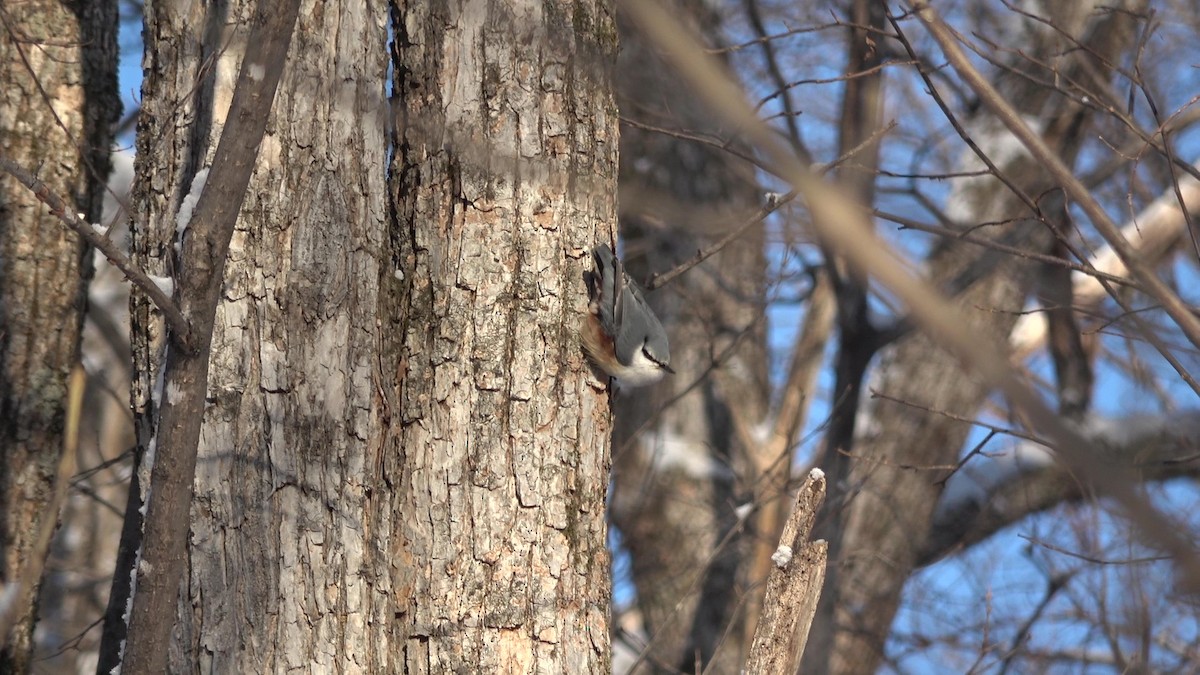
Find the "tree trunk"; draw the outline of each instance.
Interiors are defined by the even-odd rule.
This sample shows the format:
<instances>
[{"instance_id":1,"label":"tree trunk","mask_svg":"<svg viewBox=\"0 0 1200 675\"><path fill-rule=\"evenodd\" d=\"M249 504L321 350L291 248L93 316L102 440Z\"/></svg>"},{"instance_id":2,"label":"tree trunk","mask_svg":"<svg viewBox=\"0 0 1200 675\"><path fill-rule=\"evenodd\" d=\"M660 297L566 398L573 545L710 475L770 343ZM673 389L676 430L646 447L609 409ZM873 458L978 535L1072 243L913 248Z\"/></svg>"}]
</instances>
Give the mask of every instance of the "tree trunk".
<instances>
[{"instance_id":1,"label":"tree trunk","mask_svg":"<svg viewBox=\"0 0 1200 675\"><path fill-rule=\"evenodd\" d=\"M379 284L391 274L379 260L385 237L385 16L383 8L306 3L303 9L225 265L222 298L217 310L194 483L188 554L169 656L170 672L280 672L297 668L366 673L387 656L370 628L377 599L372 583L387 567L379 558L374 524L363 516L378 495L376 470L384 432L376 334ZM131 236L142 266L159 275L171 271L177 233L175 217L199 169L209 166L229 108L234 78L244 53L253 3L213 4L147 4L145 77L139 138L138 223ZM151 447L162 392L155 392L163 327L144 303L135 303L133 314L138 381L135 397L141 451ZM127 513L134 518L138 506L134 495Z\"/></svg>"},{"instance_id":2,"label":"tree trunk","mask_svg":"<svg viewBox=\"0 0 1200 675\"><path fill-rule=\"evenodd\" d=\"M67 376L78 357L87 278L91 275L90 255L78 237L66 229L31 192L10 177L0 177L0 468L0 549L3 553L0 582L11 583L25 566L42 562L30 559L30 545L42 521L59 515L46 512L58 456L62 449L62 430ZM0 44L0 155L30 170L51 190L92 223L100 220L103 189L109 169L110 126L121 113L116 84L116 3L111 0L83 3L74 12L68 4L38 0L5 6ZM15 626L0 653L0 671L21 673L29 670L37 590L32 588L9 608L16 613Z\"/></svg>"},{"instance_id":3,"label":"tree trunk","mask_svg":"<svg viewBox=\"0 0 1200 675\"><path fill-rule=\"evenodd\" d=\"M604 520L609 424L604 385L586 367L574 332L587 304L582 274L595 241L611 241L615 210L616 118L607 73L616 42L610 6L519 6L480 2L451 15L424 5L394 7L398 145L392 162L392 202L386 200L387 110L384 96L386 15L313 3L303 6L289 61L232 243L217 317L192 506L188 575L182 590L169 663L173 671L259 672L307 669L358 672L600 672L607 671L609 579ZM145 105L139 134L141 229L132 235L140 261L157 275L168 271L177 232L173 217L213 153L246 39L247 4L208 14L199 4L148 7ZM163 330L153 311L135 305L139 444L149 451L160 397L154 390Z\"/></svg>"},{"instance_id":4,"label":"tree trunk","mask_svg":"<svg viewBox=\"0 0 1200 675\"><path fill-rule=\"evenodd\" d=\"M377 619L392 627L398 660L385 665L394 673L606 673L609 669L610 564L604 536L610 426L605 383L585 365L575 331L587 305L582 273L591 266L590 247L614 240L617 120L608 73L617 43L611 3L478 0L458 5L399 3L395 20L399 139L391 176L396 219L388 249L395 279L388 277L381 364L387 380L400 380L390 410L390 435L379 469L386 484L375 525L391 535L382 551L392 569L388 611Z\"/></svg>"}]
</instances>

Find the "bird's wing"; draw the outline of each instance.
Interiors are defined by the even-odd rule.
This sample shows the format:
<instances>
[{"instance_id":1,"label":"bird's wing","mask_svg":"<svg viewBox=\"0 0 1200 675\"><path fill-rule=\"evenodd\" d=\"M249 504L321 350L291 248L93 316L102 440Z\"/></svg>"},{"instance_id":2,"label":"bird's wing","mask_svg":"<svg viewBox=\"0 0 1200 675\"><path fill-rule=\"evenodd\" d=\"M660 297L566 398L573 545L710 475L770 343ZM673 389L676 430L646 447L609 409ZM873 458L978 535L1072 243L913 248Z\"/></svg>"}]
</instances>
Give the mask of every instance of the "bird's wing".
<instances>
[{"instance_id":1,"label":"bird's wing","mask_svg":"<svg viewBox=\"0 0 1200 675\"><path fill-rule=\"evenodd\" d=\"M619 311L620 294L623 276L619 262L607 244L601 244L593 250L595 269L593 278L596 284L593 292L599 295L595 300L596 310L602 329L610 335L614 335L620 318Z\"/></svg>"}]
</instances>

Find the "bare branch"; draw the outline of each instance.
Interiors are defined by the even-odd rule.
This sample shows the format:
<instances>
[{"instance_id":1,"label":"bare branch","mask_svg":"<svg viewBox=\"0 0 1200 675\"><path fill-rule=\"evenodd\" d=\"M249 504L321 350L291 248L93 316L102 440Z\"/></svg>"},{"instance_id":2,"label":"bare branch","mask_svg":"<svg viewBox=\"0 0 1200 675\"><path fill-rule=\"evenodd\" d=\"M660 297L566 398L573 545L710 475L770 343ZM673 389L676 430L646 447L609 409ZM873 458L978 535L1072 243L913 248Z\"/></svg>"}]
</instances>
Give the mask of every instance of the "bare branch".
<instances>
[{"instance_id":1,"label":"bare branch","mask_svg":"<svg viewBox=\"0 0 1200 675\"><path fill-rule=\"evenodd\" d=\"M985 462L956 473L948 482L937 508L919 565L930 564L943 556L985 540L999 530L1038 512L1091 495L1091 485L1052 461L1047 446L1034 440L1024 440L1002 455L990 454ZM1195 439L1200 437L1200 411L1189 410L1160 416L1135 416L1121 419L1091 418L1080 423L1079 434L1087 441L1092 463L1125 471L1136 471L1144 482L1200 474L1200 450Z\"/></svg>"},{"instance_id":2,"label":"bare branch","mask_svg":"<svg viewBox=\"0 0 1200 675\"><path fill-rule=\"evenodd\" d=\"M102 234L69 209L64 200L50 190L48 186L35 176L5 157L0 157L0 168L27 187L36 197L50 208L50 212L89 244L97 249L155 304L163 313L172 330L181 338L180 344L187 344L190 337L190 326L179 309L165 291L127 257L110 238Z\"/></svg>"},{"instance_id":3,"label":"bare branch","mask_svg":"<svg viewBox=\"0 0 1200 675\"><path fill-rule=\"evenodd\" d=\"M653 275L645 286L647 290L656 290L719 252L734 241L752 226L761 222L768 216L792 201L798 195L795 190L784 195L773 198L764 206L724 237L708 247L697 252L695 256L665 273ZM876 130L866 139L845 153L834 162L826 165L814 165L813 169L823 174L839 166L869 145L877 142L897 125L894 121Z\"/></svg>"},{"instance_id":4,"label":"bare branch","mask_svg":"<svg viewBox=\"0 0 1200 675\"><path fill-rule=\"evenodd\" d=\"M133 673L166 673L168 650L184 563L197 453L207 387L211 338L229 245L271 111L299 12L300 0L290 0L282 5L260 2L250 33L226 123L216 150L209 180L196 208L189 235L185 240L179 282L182 304L194 321L194 351L168 349L164 374L166 394L161 402L156 457L151 473L151 487L154 497L147 505L141 555L136 567L136 586L128 626L124 668Z\"/></svg>"},{"instance_id":5,"label":"bare branch","mask_svg":"<svg viewBox=\"0 0 1200 675\"><path fill-rule=\"evenodd\" d=\"M656 290L719 252L743 234L751 227L760 223L773 213L784 205L789 203L796 197L797 193L793 191L787 194L772 200L767 204L761 207L744 222L736 227L718 241L699 251L691 258L665 273L652 275L646 286L647 290Z\"/></svg>"},{"instance_id":6,"label":"bare branch","mask_svg":"<svg viewBox=\"0 0 1200 675\"><path fill-rule=\"evenodd\" d=\"M1097 277L1114 284L1137 289L1137 285L1126 277L1105 270L1097 260L1090 265L1077 263L1060 257L1010 245L964 232L940 226L929 225L910 218L876 209L872 213L878 217L898 224L900 230L910 229L953 239L957 243L967 243L987 248L1018 257L1037 261L1049 265L1063 267L1089 277ZM1107 297L1099 283L1092 280L1091 284L1101 291L1100 298ZM1076 296L1081 291L1076 287ZM1044 324L1041 329L1044 333Z\"/></svg>"},{"instance_id":7,"label":"bare branch","mask_svg":"<svg viewBox=\"0 0 1200 675\"><path fill-rule=\"evenodd\" d=\"M1162 195L1121 228L1122 236L1135 247L1139 256L1150 264L1157 264L1181 237L1186 226L1185 213L1200 209L1200 182L1188 177L1179 181L1178 188ZM1037 313L1031 313L1021 318L1012 331L1011 345L1017 358L1026 358L1044 339L1046 326L1044 317ZM1108 296L1101 284L1090 276L1076 276L1074 283L1074 307L1077 312L1088 313ZM1126 265L1111 246L1098 251L1089 263L1096 273L1111 282L1121 282L1129 273Z\"/></svg>"},{"instance_id":8,"label":"bare branch","mask_svg":"<svg viewBox=\"0 0 1200 675\"><path fill-rule=\"evenodd\" d=\"M1200 588L1200 563L1193 546L1177 528L1135 490L1136 481L1117 468L1097 466L1091 459L1087 441L1043 404L1039 396L1012 372L1005 349L983 336L971 332L957 309L926 283L913 276L871 232L863 208L850 202L835 188L815 178L779 140L775 133L761 124L735 84L729 81L679 24L656 3L627 1L621 4L646 34L663 47L668 58L713 111L737 126L772 161L781 175L805 195L814 214L813 225L824 242L842 255L860 271L871 275L908 305L914 317L933 338L977 372L980 378L1003 393L1037 428L1053 440L1062 460L1120 503L1143 537L1173 554L1188 588ZM1162 290L1163 284L1151 274L1138 273L1137 280ZM1171 313L1196 324L1197 319L1175 307ZM1140 261L1121 255L1128 265L1138 270ZM1042 145L1051 162L1059 161ZM1165 299L1179 299L1167 290ZM1062 167L1067 179L1078 182ZM1099 218L1108 218L1099 210Z\"/></svg>"},{"instance_id":9,"label":"bare branch","mask_svg":"<svg viewBox=\"0 0 1200 675\"><path fill-rule=\"evenodd\" d=\"M1192 311L1155 273L1152 267L1141 258L1100 204L1062 161L1025 122L1020 115L970 62L950 29L926 0L913 0L912 5L931 35L938 43L954 68L993 112L1025 146L1091 219L1093 225L1101 234L1147 294L1156 299L1193 345L1200 349L1200 319Z\"/></svg>"},{"instance_id":10,"label":"bare branch","mask_svg":"<svg viewBox=\"0 0 1200 675\"><path fill-rule=\"evenodd\" d=\"M791 87L789 87L781 69L775 51L775 46L768 36L757 0L744 0L743 4L748 18L759 40L768 72L776 88L777 95L783 108L784 121L787 126L789 138L794 149L799 156L808 163L812 163L812 156L805 146L801 135L797 118L800 114L796 109L791 98Z\"/></svg>"}]
</instances>

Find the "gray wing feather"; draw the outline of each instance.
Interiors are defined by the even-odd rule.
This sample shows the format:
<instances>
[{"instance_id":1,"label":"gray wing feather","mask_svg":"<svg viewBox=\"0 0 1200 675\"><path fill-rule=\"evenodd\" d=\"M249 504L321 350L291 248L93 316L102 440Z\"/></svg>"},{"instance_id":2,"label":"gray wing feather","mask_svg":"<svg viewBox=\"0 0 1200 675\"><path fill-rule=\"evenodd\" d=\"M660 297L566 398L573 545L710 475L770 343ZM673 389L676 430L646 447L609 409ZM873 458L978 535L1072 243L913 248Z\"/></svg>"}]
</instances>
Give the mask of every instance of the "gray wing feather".
<instances>
[{"instance_id":1,"label":"gray wing feather","mask_svg":"<svg viewBox=\"0 0 1200 675\"><path fill-rule=\"evenodd\" d=\"M668 358L669 348L665 332L655 313L646 301L640 289L632 283L623 284L622 294L618 297L618 311L628 311L637 318L628 318L620 324L621 328L620 334L616 336L615 350L618 360L627 366L639 350L645 345L650 355L656 360L663 362Z\"/></svg>"},{"instance_id":2,"label":"gray wing feather","mask_svg":"<svg viewBox=\"0 0 1200 675\"><path fill-rule=\"evenodd\" d=\"M607 244L601 244L592 251L596 267L591 283L593 293L598 294L597 313L601 326L614 340L614 351L619 362L628 365L644 344L656 358L664 360L669 356L669 347L665 332L655 314L646 301L640 289L627 279L623 266Z\"/></svg>"},{"instance_id":3,"label":"gray wing feather","mask_svg":"<svg viewBox=\"0 0 1200 675\"><path fill-rule=\"evenodd\" d=\"M593 250L595 268L592 279L593 287L593 293L599 296L595 301L597 314L602 328L608 335L614 335L619 318L615 314L618 303L617 299L621 283L618 279L623 279L623 272L620 268L620 263L607 244L601 244Z\"/></svg>"}]
</instances>

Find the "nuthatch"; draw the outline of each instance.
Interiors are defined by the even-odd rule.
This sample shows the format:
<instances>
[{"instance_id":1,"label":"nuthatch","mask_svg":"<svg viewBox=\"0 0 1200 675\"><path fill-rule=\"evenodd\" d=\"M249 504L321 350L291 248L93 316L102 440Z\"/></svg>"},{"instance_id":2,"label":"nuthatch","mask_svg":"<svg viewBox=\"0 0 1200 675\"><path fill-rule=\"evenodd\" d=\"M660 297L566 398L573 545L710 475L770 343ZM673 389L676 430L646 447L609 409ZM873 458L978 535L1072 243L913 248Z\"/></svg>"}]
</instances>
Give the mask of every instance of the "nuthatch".
<instances>
[{"instance_id":1,"label":"nuthatch","mask_svg":"<svg viewBox=\"0 0 1200 675\"><path fill-rule=\"evenodd\" d=\"M674 372L669 366L670 359L668 338L662 325L637 286L626 274L622 264L605 243L592 250L596 270L585 274L589 295L589 312L582 330L582 343L589 357L595 365L626 387L639 387L657 382L667 372Z\"/></svg>"}]
</instances>

